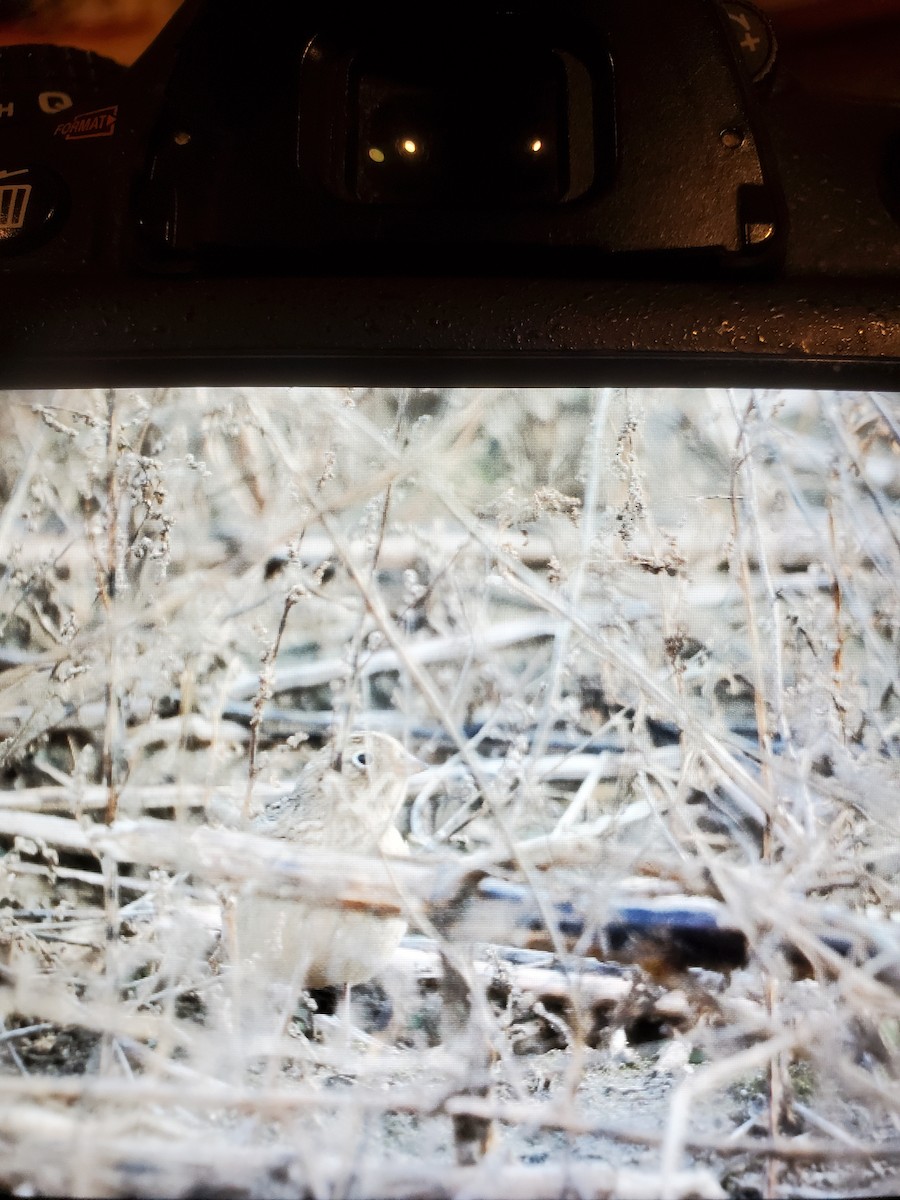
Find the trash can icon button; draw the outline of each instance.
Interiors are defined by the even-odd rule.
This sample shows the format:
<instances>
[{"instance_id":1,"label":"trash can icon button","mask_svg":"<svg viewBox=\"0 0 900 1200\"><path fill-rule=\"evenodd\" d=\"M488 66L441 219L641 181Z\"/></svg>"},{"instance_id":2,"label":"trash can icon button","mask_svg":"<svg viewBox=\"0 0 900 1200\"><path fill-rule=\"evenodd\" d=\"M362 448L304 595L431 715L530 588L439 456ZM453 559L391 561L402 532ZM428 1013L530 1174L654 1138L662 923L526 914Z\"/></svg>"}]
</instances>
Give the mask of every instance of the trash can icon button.
<instances>
[{"instance_id":1,"label":"trash can icon button","mask_svg":"<svg viewBox=\"0 0 900 1200\"><path fill-rule=\"evenodd\" d=\"M67 192L64 185L56 173L42 166L24 166L16 164L10 166L0 165L0 256L34 248L54 233L62 219Z\"/></svg>"}]
</instances>

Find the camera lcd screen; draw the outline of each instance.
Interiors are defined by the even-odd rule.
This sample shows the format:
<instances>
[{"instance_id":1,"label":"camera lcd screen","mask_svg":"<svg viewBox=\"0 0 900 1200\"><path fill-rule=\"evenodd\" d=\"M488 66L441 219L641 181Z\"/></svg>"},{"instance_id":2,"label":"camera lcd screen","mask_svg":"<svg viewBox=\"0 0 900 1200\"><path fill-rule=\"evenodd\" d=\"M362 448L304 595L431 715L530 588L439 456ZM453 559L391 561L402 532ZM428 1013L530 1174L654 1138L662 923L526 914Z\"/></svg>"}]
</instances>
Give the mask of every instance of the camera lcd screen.
<instances>
[{"instance_id":1,"label":"camera lcd screen","mask_svg":"<svg viewBox=\"0 0 900 1200\"><path fill-rule=\"evenodd\" d=\"M244 386L3 393L0 471L0 767L0 1139L4 1172L43 1192L185 1194L196 1179L251 1195L296 1194L309 1178L336 1195L351 1161L358 1195L424 1194L448 1181L477 1195L514 1176L519 1195L597 1193L726 1195L725 1188L762 1191L773 1161L783 1190L808 1195L824 1160L834 1193L879 1185L878 1151L896 1152L893 1104L897 1050L900 698L897 687L900 466L899 397L879 392L681 388L282 388ZM312 937L366 965L348 993L305 972ZM326 815L352 797L354 822L290 827L330 787ZM367 838L371 814L386 796L394 807L375 850ZM398 755L379 767L365 731L389 738ZM258 942L246 935L245 914L260 911L274 922ZM77 1181L54 1151L78 1143ZM772 1138L766 1106L780 1103L783 1132ZM271 939L295 947L284 973Z\"/></svg>"}]
</instances>

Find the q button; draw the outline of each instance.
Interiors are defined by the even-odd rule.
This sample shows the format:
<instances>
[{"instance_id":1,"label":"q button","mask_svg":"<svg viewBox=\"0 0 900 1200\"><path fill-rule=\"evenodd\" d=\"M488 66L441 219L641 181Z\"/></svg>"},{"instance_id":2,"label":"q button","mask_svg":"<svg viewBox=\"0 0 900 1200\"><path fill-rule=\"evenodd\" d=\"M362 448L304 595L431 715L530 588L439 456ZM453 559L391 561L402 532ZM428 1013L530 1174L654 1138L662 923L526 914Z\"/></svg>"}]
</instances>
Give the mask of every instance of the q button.
<instances>
[{"instance_id":1,"label":"q button","mask_svg":"<svg viewBox=\"0 0 900 1200\"><path fill-rule=\"evenodd\" d=\"M42 91L38 97L38 103L42 112L51 115L72 107L74 103L73 99L68 93L61 91Z\"/></svg>"},{"instance_id":2,"label":"q button","mask_svg":"<svg viewBox=\"0 0 900 1200\"><path fill-rule=\"evenodd\" d=\"M66 215L68 194L64 183L56 173L43 166L24 166L15 163L0 167L0 256L6 256L35 248L45 242L54 234Z\"/></svg>"}]
</instances>

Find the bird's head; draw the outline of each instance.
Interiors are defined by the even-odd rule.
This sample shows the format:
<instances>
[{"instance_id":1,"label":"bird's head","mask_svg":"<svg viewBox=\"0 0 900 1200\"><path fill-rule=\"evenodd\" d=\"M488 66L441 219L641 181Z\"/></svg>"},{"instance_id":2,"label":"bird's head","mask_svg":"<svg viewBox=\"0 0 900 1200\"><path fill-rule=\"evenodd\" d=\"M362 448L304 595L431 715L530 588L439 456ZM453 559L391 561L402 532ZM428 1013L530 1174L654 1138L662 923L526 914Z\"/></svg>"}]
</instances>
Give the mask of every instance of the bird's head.
<instances>
[{"instance_id":1,"label":"bird's head","mask_svg":"<svg viewBox=\"0 0 900 1200\"><path fill-rule=\"evenodd\" d=\"M426 764L404 748L393 736L376 731L357 731L346 737L336 753L331 755L331 769L340 779L340 789L346 796L364 798L366 806L372 813L388 814L393 818L403 801L409 776L424 769Z\"/></svg>"}]
</instances>

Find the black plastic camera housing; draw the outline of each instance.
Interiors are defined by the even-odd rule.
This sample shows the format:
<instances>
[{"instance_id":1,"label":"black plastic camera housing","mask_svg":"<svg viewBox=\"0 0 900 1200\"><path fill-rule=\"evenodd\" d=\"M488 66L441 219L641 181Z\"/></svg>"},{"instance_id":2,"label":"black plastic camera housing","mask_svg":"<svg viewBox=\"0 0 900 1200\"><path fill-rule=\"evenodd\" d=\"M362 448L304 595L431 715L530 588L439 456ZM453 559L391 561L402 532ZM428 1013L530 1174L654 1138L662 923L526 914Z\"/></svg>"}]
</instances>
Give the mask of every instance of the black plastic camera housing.
<instances>
[{"instance_id":1,"label":"black plastic camera housing","mask_svg":"<svg viewBox=\"0 0 900 1200\"><path fill-rule=\"evenodd\" d=\"M21 386L178 382L599 383L799 382L891 385L900 361L896 284L900 267L900 121L891 107L825 103L772 76L772 33L744 0L588 0L467 2L426 11L416 4L268 0L249 9L235 0L188 0L153 45L129 70L92 55L53 47L14 47L0 51L0 385Z\"/></svg>"}]
</instances>

